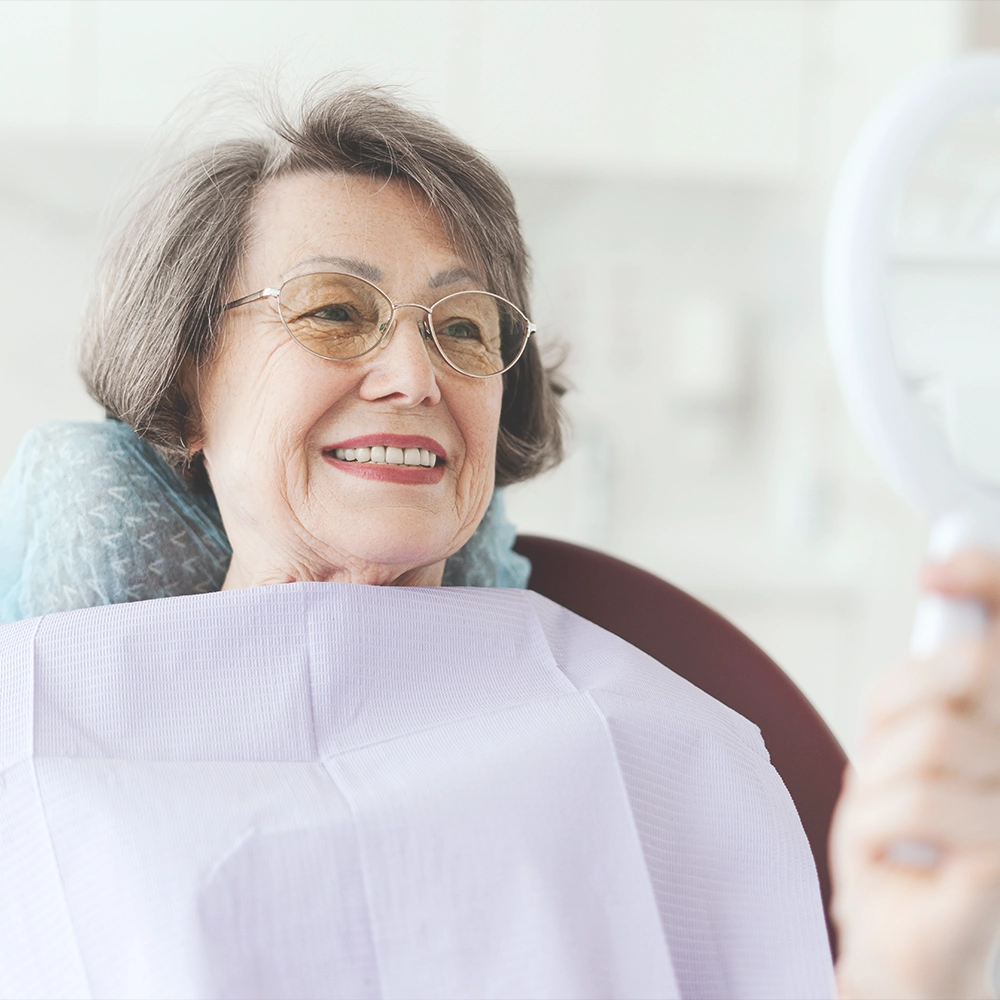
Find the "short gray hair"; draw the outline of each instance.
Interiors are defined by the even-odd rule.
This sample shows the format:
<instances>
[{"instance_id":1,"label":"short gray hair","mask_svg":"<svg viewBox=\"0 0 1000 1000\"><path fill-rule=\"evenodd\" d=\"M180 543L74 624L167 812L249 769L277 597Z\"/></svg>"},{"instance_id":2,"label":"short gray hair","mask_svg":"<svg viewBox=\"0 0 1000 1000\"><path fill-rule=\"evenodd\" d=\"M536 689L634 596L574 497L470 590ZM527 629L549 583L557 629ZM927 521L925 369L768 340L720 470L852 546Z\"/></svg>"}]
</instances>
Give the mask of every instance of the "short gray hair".
<instances>
[{"instance_id":1,"label":"short gray hair","mask_svg":"<svg viewBox=\"0 0 1000 1000\"><path fill-rule=\"evenodd\" d=\"M89 391L112 418L127 422L190 482L206 485L199 457L191 457L184 442L196 413L181 384L184 362L210 359L214 350L218 316L231 293L248 243L252 199L263 184L276 177L297 173L334 172L404 180L420 190L439 214L455 246L484 274L488 289L510 300L528 315L529 264L513 196L504 178L482 155L431 117L411 109L382 87L337 87L323 81L307 93L296 116L285 113L274 99L254 102L255 134L209 142L161 167L142 184L102 259L96 289L85 322L79 368ZM558 463L562 457L562 388L553 370L545 368L533 337L519 363L506 373L496 459L497 485L524 480Z\"/></svg>"}]
</instances>

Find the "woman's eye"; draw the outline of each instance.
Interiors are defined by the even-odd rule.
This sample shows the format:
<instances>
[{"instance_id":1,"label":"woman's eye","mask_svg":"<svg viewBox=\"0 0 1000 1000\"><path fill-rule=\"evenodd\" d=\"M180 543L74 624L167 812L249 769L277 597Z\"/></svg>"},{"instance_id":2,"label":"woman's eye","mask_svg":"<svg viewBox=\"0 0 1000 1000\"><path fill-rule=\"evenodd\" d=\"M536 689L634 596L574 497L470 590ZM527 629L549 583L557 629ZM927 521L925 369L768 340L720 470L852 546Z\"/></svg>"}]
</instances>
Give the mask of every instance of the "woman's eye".
<instances>
[{"instance_id":1,"label":"woman's eye","mask_svg":"<svg viewBox=\"0 0 1000 1000\"><path fill-rule=\"evenodd\" d=\"M336 304L330 304L316 310L312 314L315 318L331 322L350 322L353 318L351 312L347 306Z\"/></svg>"},{"instance_id":2,"label":"woman's eye","mask_svg":"<svg viewBox=\"0 0 1000 1000\"><path fill-rule=\"evenodd\" d=\"M478 326L470 321L464 320L453 320L443 326L438 332L440 336L458 339L467 339L480 340L480 332Z\"/></svg>"}]
</instances>

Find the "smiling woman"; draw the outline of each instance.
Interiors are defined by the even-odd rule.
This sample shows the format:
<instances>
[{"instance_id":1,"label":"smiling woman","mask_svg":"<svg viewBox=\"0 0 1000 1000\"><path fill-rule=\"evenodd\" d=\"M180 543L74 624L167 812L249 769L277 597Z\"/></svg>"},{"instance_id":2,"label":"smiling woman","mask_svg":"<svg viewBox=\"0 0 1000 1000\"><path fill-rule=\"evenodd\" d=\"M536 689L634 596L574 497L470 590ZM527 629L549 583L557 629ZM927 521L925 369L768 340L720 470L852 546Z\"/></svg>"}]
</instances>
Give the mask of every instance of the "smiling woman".
<instances>
[{"instance_id":1,"label":"smiling woman","mask_svg":"<svg viewBox=\"0 0 1000 1000\"><path fill-rule=\"evenodd\" d=\"M527 260L510 191L500 175L469 147L434 123L374 90L314 94L297 123L274 116L256 141L217 142L169 167L142 196L106 258L83 349L83 377L110 416L130 424L191 482L214 493L234 552L225 588L294 580L339 580L372 583L441 583L445 559L472 537L495 488L533 475L560 459L559 386L542 367L526 315Z\"/></svg>"},{"instance_id":2,"label":"smiling woman","mask_svg":"<svg viewBox=\"0 0 1000 1000\"><path fill-rule=\"evenodd\" d=\"M105 258L85 333L82 374L112 420L101 426L42 429L27 443L0 500L0 642L0 996L383 997L820 997L830 994L832 972L816 871L797 813L753 726L637 649L525 588L528 574L499 571L517 557L494 488L535 475L561 458L559 383L542 365L527 302L527 258L511 193L496 169L440 125L374 90L313 91L298 116L264 115L252 138L219 139L169 165L144 186ZM34 566L50 603L4 597L4 581ZM85 591L67 569L82 550L102 567ZM471 571L492 546L491 572Z\"/></svg>"},{"instance_id":3,"label":"smiling woman","mask_svg":"<svg viewBox=\"0 0 1000 1000\"><path fill-rule=\"evenodd\" d=\"M260 123L253 138L215 141L153 174L152 182L141 188L105 258L84 339L81 370L92 393L116 417L136 427L176 467L197 478L201 463L186 442L192 401L185 396L181 368L210 359L231 305L257 294L244 274L248 254L279 254L268 242L285 239L289 258L278 265L288 270L261 274L261 293L276 293L288 278L320 277L286 286L273 319L283 319L291 336L308 340L308 332L294 330L298 294L314 294L314 281L330 282L335 271L366 281L367 309L385 310L387 295L378 285L393 274L394 262L373 260L364 238L334 239L322 227L345 223L351 197L364 200L353 208L355 222L373 208L371 237L394 241L393 223L401 219L432 238L438 249L437 270L421 274L421 299L396 298L423 311L441 353L441 319L425 310L452 292L478 289L492 294L504 337L503 409L496 464L498 486L520 481L549 467L561 458L559 384L543 367L534 340L523 340L524 357L513 367L527 307L528 261L512 196L504 179L481 155L433 120L409 110L378 89L330 90L320 86L312 90L296 120L273 109L258 109ZM320 210L308 198L319 194L334 199ZM294 228L304 218L316 229L311 236Z\"/></svg>"},{"instance_id":4,"label":"smiling woman","mask_svg":"<svg viewBox=\"0 0 1000 1000\"><path fill-rule=\"evenodd\" d=\"M375 287L347 274L310 273L319 255L357 261L368 274L377 275L397 301L433 305L443 275L452 293L472 283L437 213L403 181L339 174L294 174L270 180L255 197L249 215L252 236L241 262L239 283L251 288L283 281L283 291L292 285L291 305L261 296L225 313L218 346L187 378L196 389L197 417L189 419L186 441L191 453L201 453L234 551L225 588L298 580L338 580L361 583L441 583L445 559L470 539L492 495L503 386L500 378L474 378L451 367L426 334L420 308L380 308ZM420 464L420 448L440 460L430 467ZM370 449L368 463L357 461L358 447ZM355 462L346 462L346 448L355 450Z\"/></svg>"}]
</instances>

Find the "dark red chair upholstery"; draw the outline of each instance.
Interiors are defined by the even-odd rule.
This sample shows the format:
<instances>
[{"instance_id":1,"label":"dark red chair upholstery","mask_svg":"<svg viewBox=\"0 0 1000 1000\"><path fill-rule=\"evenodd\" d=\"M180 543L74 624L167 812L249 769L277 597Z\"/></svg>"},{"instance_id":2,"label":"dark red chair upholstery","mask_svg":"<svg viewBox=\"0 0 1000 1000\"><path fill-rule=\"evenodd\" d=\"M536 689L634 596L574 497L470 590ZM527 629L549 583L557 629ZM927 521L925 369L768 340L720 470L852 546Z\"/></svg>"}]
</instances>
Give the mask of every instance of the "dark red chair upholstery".
<instances>
[{"instance_id":1,"label":"dark red chair upholstery","mask_svg":"<svg viewBox=\"0 0 1000 1000\"><path fill-rule=\"evenodd\" d=\"M605 554L573 544L535 536L520 536L514 548L533 562L529 587L631 643L759 726L772 761L794 800L816 862L833 953L836 957L836 933L830 917L830 881L827 857L827 842L833 810L840 791L846 758L835 737L795 685L762 650L724 618L681 590L651 574Z\"/></svg>"}]
</instances>

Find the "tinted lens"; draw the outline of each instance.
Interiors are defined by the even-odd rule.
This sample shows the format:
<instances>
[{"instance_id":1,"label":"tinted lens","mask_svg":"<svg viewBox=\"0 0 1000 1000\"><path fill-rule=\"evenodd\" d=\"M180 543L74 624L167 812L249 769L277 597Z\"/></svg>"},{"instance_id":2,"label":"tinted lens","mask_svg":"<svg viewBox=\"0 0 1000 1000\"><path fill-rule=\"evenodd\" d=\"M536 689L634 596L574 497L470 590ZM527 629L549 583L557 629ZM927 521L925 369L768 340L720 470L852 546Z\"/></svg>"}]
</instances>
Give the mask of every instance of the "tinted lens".
<instances>
[{"instance_id":1,"label":"tinted lens","mask_svg":"<svg viewBox=\"0 0 1000 1000\"><path fill-rule=\"evenodd\" d=\"M484 292L463 292L447 297L435 305L431 315L431 321L438 345L448 361L461 371L471 375L483 376L496 374L504 370L518 358L528 335L528 321L514 306L504 300Z\"/></svg>"},{"instance_id":2,"label":"tinted lens","mask_svg":"<svg viewBox=\"0 0 1000 1000\"><path fill-rule=\"evenodd\" d=\"M282 286L279 298L280 315L292 337L306 349L325 358L345 360L361 356L375 347L383 335L391 318L392 304L373 286L361 279L348 275L329 273L318 273L291 279Z\"/></svg>"}]
</instances>

